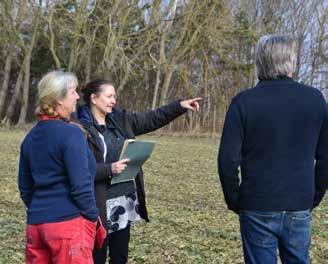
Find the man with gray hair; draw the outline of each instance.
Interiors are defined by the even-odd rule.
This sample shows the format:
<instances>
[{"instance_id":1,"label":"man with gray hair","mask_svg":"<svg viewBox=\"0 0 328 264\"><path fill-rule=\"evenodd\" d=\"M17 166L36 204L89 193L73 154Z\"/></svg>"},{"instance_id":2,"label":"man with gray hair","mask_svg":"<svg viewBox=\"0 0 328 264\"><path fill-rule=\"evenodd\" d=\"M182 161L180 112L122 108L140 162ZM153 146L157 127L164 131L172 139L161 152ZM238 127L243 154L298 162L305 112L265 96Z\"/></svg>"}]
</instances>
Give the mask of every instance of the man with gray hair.
<instances>
[{"instance_id":1,"label":"man with gray hair","mask_svg":"<svg viewBox=\"0 0 328 264\"><path fill-rule=\"evenodd\" d=\"M243 245L245 263L262 263L266 264L277 263L277 252L278 248L282 263L309 263L309 254L311 235L311 212L322 200L328 186L328 113L326 103L320 91L314 88L295 82L292 77L295 43L289 36L264 36L260 40L256 50L256 63L259 81L254 88L243 91L234 97L227 113L220 145L218 160L218 169L225 199L229 209L239 214L241 234ZM239 165L241 169L241 177L239 178Z\"/></svg>"}]
</instances>

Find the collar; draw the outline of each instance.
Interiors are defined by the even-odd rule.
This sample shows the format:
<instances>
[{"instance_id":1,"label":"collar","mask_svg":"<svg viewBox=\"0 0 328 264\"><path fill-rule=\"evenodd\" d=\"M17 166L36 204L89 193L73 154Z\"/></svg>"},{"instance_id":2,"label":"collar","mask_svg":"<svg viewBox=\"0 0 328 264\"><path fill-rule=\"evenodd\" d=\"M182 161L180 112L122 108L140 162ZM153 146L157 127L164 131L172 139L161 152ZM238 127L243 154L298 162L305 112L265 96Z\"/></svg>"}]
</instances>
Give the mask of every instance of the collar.
<instances>
[{"instance_id":1,"label":"collar","mask_svg":"<svg viewBox=\"0 0 328 264\"><path fill-rule=\"evenodd\" d=\"M109 117L112 115L110 114L106 115L106 125L100 125L94 117L90 109L87 105L83 105L78 109L78 113L77 111L79 121L83 123L87 123L89 125L93 125L99 132L103 133L106 129L106 128L110 129L114 129L117 128L116 124L111 121L113 119Z\"/></svg>"},{"instance_id":2,"label":"collar","mask_svg":"<svg viewBox=\"0 0 328 264\"><path fill-rule=\"evenodd\" d=\"M47 115L41 115L39 118L40 121L44 121L55 120L60 120L65 122L69 122L69 120L65 118L59 116L55 117Z\"/></svg>"},{"instance_id":3,"label":"collar","mask_svg":"<svg viewBox=\"0 0 328 264\"><path fill-rule=\"evenodd\" d=\"M293 78L285 75L280 75L276 76L276 78L271 78L265 79L259 78L259 81L272 81L287 80L293 80Z\"/></svg>"},{"instance_id":4,"label":"collar","mask_svg":"<svg viewBox=\"0 0 328 264\"><path fill-rule=\"evenodd\" d=\"M259 79L259 81L257 85L273 84L282 83L293 83L294 81L294 79L290 77L286 76L277 76L277 78L267 79Z\"/></svg>"}]
</instances>

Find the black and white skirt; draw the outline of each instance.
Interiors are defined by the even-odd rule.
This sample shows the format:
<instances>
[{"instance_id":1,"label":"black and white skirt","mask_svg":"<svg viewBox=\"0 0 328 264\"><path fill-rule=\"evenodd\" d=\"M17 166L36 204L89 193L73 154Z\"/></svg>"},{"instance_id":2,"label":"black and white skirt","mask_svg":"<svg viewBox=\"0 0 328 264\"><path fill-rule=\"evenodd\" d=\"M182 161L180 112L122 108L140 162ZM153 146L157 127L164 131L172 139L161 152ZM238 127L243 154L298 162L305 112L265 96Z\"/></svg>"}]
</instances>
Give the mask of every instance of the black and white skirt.
<instances>
[{"instance_id":1,"label":"black and white skirt","mask_svg":"<svg viewBox=\"0 0 328 264\"><path fill-rule=\"evenodd\" d=\"M108 233L110 233L126 228L128 224L134 222L141 220L139 209L139 204L136 192L131 194L122 196L116 198L112 198L106 201L107 221L107 225Z\"/></svg>"}]
</instances>

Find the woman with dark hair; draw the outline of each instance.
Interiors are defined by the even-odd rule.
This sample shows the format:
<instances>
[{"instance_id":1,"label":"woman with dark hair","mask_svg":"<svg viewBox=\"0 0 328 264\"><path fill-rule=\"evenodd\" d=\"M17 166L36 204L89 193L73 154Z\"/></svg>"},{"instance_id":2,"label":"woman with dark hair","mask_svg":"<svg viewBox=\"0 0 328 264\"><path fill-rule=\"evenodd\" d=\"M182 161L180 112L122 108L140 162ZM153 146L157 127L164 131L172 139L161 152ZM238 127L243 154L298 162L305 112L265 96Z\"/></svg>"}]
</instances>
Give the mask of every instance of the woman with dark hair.
<instances>
[{"instance_id":1,"label":"woman with dark hair","mask_svg":"<svg viewBox=\"0 0 328 264\"><path fill-rule=\"evenodd\" d=\"M75 109L78 96L76 90L78 83L75 74L59 71L54 71L45 75L38 84L38 100L37 115L39 120L24 139L21 145L18 179L20 195L27 208L26 247L26 263L93 264L92 251L95 243L96 227L98 212L94 195L94 178L96 167L95 159L88 147L87 143L81 128L68 122L71 114Z\"/></svg>"},{"instance_id":2,"label":"woman with dark hair","mask_svg":"<svg viewBox=\"0 0 328 264\"><path fill-rule=\"evenodd\" d=\"M141 218L148 222L148 216L146 206L143 176L142 169L133 181L111 185L111 178L125 169L129 160L125 159L119 160L119 156L125 139L127 139L153 131L164 126L179 116L185 113L189 109L199 111L199 106L198 102L202 98L198 98L181 101L176 101L152 111L137 113L131 113L116 107L116 97L114 85L104 80L95 80L88 83L82 90L84 100L86 105L80 108L78 112L78 117L80 122L89 133L88 139L89 145L95 156L97 163L97 170L95 178L95 190L97 206L100 212L100 216L103 222L107 223L108 237L107 242L101 250L94 249L94 263L99 264L106 263L107 247L109 250L109 263L116 264L126 263L128 258L128 248L130 236L130 224L141 219Z\"/></svg>"}]
</instances>

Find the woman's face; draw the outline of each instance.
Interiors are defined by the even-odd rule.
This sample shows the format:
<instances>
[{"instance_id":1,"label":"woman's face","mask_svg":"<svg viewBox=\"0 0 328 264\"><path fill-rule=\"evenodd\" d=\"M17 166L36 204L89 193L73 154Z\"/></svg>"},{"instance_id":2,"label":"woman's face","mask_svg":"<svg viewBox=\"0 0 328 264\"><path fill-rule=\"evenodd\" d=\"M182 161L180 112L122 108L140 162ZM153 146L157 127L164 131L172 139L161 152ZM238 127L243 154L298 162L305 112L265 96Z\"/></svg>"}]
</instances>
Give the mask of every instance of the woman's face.
<instances>
[{"instance_id":1,"label":"woman's face","mask_svg":"<svg viewBox=\"0 0 328 264\"><path fill-rule=\"evenodd\" d=\"M98 111L105 115L112 112L113 107L116 105L116 95L114 87L108 84L109 85L102 85L101 88L101 92L97 95L93 94L91 98L92 102L92 107L93 107Z\"/></svg>"},{"instance_id":2,"label":"woman's face","mask_svg":"<svg viewBox=\"0 0 328 264\"><path fill-rule=\"evenodd\" d=\"M77 92L76 91L77 86L75 84L71 84L69 88L67 93L65 97L59 100L58 101L58 107L60 111L59 112L60 116L64 117L65 118L69 118L71 114L72 113L76 111L76 107L77 101L79 98L79 96Z\"/></svg>"}]
</instances>

